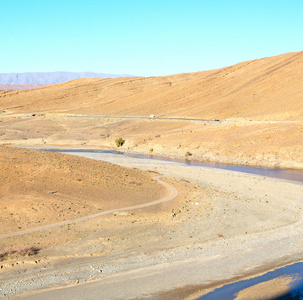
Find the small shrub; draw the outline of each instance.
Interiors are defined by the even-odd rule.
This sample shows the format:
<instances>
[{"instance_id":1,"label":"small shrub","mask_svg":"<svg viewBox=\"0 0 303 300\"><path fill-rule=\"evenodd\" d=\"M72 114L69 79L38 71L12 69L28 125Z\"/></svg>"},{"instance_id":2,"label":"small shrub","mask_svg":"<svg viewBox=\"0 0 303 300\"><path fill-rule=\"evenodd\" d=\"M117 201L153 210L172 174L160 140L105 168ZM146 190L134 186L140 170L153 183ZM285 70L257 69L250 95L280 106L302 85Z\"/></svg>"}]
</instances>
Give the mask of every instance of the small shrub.
<instances>
[{"instance_id":1,"label":"small shrub","mask_svg":"<svg viewBox=\"0 0 303 300\"><path fill-rule=\"evenodd\" d=\"M115 142L117 147L122 147L125 142L125 140L124 139L120 137L121 138L116 139Z\"/></svg>"},{"instance_id":2,"label":"small shrub","mask_svg":"<svg viewBox=\"0 0 303 300\"><path fill-rule=\"evenodd\" d=\"M188 151L187 151L185 155L187 157L193 156L192 155L192 153Z\"/></svg>"}]
</instances>

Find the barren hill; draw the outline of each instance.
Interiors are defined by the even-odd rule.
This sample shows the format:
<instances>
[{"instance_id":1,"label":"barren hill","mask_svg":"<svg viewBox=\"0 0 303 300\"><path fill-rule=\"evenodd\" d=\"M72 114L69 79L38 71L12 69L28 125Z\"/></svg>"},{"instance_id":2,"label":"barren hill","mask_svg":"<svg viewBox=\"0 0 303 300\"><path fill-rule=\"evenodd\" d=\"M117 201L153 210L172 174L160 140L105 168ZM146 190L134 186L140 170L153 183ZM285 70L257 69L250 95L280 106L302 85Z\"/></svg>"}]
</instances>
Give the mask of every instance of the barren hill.
<instances>
[{"instance_id":1,"label":"barren hill","mask_svg":"<svg viewBox=\"0 0 303 300\"><path fill-rule=\"evenodd\" d=\"M236 117L266 119L301 119L303 115L303 52L297 52L240 63L223 69L161 77L100 79L81 79L50 86L43 89L19 92L0 92L0 104L2 109L18 112L62 112L99 115L146 116L153 114L157 116L182 117L196 117L210 119L223 119Z\"/></svg>"}]
</instances>

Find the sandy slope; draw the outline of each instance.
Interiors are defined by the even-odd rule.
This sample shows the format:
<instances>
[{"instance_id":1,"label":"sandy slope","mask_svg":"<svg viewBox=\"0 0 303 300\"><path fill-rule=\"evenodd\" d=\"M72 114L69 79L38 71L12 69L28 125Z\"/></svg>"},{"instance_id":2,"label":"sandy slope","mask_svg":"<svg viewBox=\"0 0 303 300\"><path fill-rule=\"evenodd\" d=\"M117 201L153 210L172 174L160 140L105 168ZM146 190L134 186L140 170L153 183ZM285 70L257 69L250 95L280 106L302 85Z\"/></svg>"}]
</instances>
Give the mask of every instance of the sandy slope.
<instances>
[{"instance_id":1,"label":"sandy slope","mask_svg":"<svg viewBox=\"0 0 303 300\"><path fill-rule=\"evenodd\" d=\"M184 74L163 77L102 79L82 79L55 85L36 90L16 92L0 92L0 105L3 109L18 112L69 112L85 114L118 115L143 115L148 116L152 114L159 116L197 117L211 119L223 119L237 117L272 120L281 119L302 119L303 113L302 93L303 67L303 52L289 53L274 57L266 58L245 62L218 70Z\"/></svg>"}]
</instances>

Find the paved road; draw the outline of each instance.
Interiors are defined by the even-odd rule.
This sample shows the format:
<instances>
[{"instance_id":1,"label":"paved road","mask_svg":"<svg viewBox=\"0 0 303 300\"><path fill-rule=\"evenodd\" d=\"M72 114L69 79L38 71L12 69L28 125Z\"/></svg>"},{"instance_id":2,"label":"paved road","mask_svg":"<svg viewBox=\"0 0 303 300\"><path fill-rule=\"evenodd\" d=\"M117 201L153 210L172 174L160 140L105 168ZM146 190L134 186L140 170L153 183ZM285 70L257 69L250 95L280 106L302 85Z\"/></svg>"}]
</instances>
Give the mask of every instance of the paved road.
<instances>
[{"instance_id":1,"label":"paved road","mask_svg":"<svg viewBox=\"0 0 303 300\"><path fill-rule=\"evenodd\" d=\"M178 193L177 189L171 185L165 182L160 179L161 176L156 176L155 179L156 180L170 191L170 192L169 196L167 196L161 199L147 203L142 204L133 206L115 209L110 210L101 212L94 214L71 220L61 222L47 225L27 230L12 233L0 235L0 239L4 238L13 237L25 234L36 232L53 228L62 226L68 224L76 223L79 222L104 215L119 212L133 210L148 207L170 201L177 197Z\"/></svg>"}]
</instances>

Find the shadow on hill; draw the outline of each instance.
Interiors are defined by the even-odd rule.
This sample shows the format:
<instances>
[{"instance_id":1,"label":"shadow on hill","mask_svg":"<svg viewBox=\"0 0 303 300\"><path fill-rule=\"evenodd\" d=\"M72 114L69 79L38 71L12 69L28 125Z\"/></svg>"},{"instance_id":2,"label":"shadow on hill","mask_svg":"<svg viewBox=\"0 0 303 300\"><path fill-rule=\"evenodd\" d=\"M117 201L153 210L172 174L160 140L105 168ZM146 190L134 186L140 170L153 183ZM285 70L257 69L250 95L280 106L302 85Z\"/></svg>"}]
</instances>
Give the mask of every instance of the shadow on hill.
<instances>
[{"instance_id":1,"label":"shadow on hill","mask_svg":"<svg viewBox=\"0 0 303 300\"><path fill-rule=\"evenodd\" d=\"M271 299L273 300L299 300L303 299L303 286L300 287L283 295L276 298Z\"/></svg>"}]
</instances>

